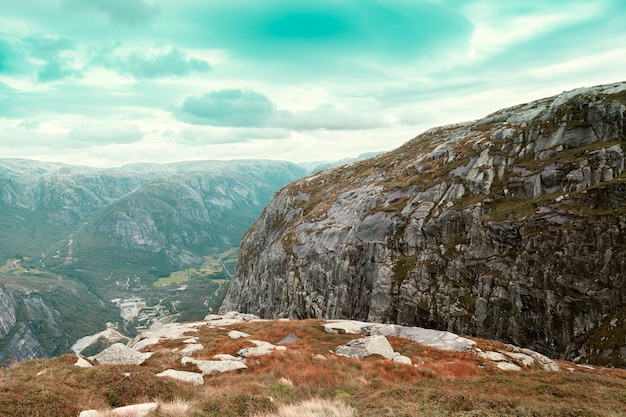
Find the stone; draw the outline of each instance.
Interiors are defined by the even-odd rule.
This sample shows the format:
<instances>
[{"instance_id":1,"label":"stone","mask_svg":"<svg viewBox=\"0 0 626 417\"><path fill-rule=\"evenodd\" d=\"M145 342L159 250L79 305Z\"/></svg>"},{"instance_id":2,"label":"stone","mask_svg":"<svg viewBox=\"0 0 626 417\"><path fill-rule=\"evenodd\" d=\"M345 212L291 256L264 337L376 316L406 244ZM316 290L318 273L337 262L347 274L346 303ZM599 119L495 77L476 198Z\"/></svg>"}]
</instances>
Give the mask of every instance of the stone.
<instances>
[{"instance_id":1,"label":"stone","mask_svg":"<svg viewBox=\"0 0 626 417\"><path fill-rule=\"evenodd\" d=\"M375 335L379 334L406 338L418 343L432 347L445 350L453 350L462 351L471 350L476 343L473 340L461 337L456 334L449 332L423 328L419 327L413 327L393 325L373 324L370 329L370 334Z\"/></svg>"},{"instance_id":2,"label":"stone","mask_svg":"<svg viewBox=\"0 0 626 417\"><path fill-rule=\"evenodd\" d=\"M379 355L387 359L394 359L395 354L386 337L381 335L369 336L364 338L352 340L344 345L335 348L334 353L340 356L345 356L355 358L362 358L373 355Z\"/></svg>"},{"instance_id":3,"label":"stone","mask_svg":"<svg viewBox=\"0 0 626 417\"><path fill-rule=\"evenodd\" d=\"M392 359L394 363L398 363L408 365L412 365L412 361L409 357L402 355L399 354L395 356Z\"/></svg>"},{"instance_id":4,"label":"stone","mask_svg":"<svg viewBox=\"0 0 626 417\"><path fill-rule=\"evenodd\" d=\"M194 372L183 371L177 370L169 369L155 375L161 377L167 377L181 381L190 383L193 385L204 385L204 380L201 374Z\"/></svg>"},{"instance_id":5,"label":"stone","mask_svg":"<svg viewBox=\"0 0 626 417\"><path fill-rule=\"evenodd\" d=\"M80 367L83 368L88 368L93 367L93 365L85 359L79 356L74 364L74 366Z\"/></svg>"},{"instance_id":6,"label":"stone","mask_svg":"<svg viewBox=\"0 0 626 417\"><path fill-rule=\"evenodd\" d=\"M213 360L226 361L244 361L244 358L243 358L239 356L235 356L228 354L217 354L212 357Z\"/></svg>"},{"instance_id":7,"label":"stone","mask_svg":"<svg viewBox=\"0 0 626 417\"><path fill-rule=\"evenodd\" d=\"M506 361L506 358L502 353L490 351L485 351L487 352L480 352L479 355L482 358L496 362L501 362Z\"/></svg>"},{"instance_id":8,"label":"stone","mask_svg":"<svg viewBox=\"0 0 626 417\"><path fill-rule=\"evenodd\" d=\"M206 360L199 360L187 357L183 357L181 361L182 364L186 364L190 363L196 365L203 375L212 375L227 372L238 371L243 369L247 369L247 367L242 361L228 360L221 361L221 360L212 361Z\"/></svg>"},{"instance_id":9,"label":"stone","mask_svg":"<svg viewBox=\"0 0 626 417\"><path fill-rule=\"evenodd\" d=\"M509 362L497 362L496 366L497 366L498 369L505 371L513 371L517 372L521 371L522 368L519 366Z\"/></svg>"},{"instance_id":10,"label":"stone","mask_svg":"<svg viewBox=\"0 0 626 417\"><path fill-rule=\"evenodd\" d=\"M82 411L79 415L79 417L101 417L104 415L115 417L142 417L156 410L159 405L155 402L149 402L151 403L136 404L117 408L104 412L97 410L88 410Z\"/></svg>"},{"instance_id":11,"label":"stone","mask_svg":"<svg viewBox=\"0 0 626 417\"><path fill-rule=\"evenodd\" d=\"M100 364L127 365L140 365L152 355L152 352L145 353L139 352L121 343L115 343L92 358Z\"/></svg>"},{"instance_id":12,"label":"stone","mask_svg":"<svg viewBox=\"0 0 626 417\"><path fill-rule=\"evenodd\" d=\"M189 344L186 346L181 351L181 353L185 356L190 356L195 352L202 350L205 347L201 344Z\"/></svg>"},{"instance_id":13,"label":"stone","mask_svg":"<svg viewBox=\"0 0 626 417\"><path fill-rule=\"evenodd\" d=\"M270 354L274 351L285 351L287 348L284 346L277 346L267 342L262 341L250 340L250 342L256 345L256 347L240 349L237 353L237 355L245 358L252 357L265 356Z\"/></svg>"},{"instance_id":14,"label":"stone","mask_svg":"<svg viewBox=\"0 0 626 417\"><path fill-rule=\"evenodd\" d=\"M228 333L228 335L231 339L235 339L246 338L250 336L250 335L244 332L233 330Z\"/></svg>"},{"instance_id":15,"label":"stone","mask_svg":"<svg viewBox=\"0 0 626 417\"><path fill-rule=\"evenodd\" d=\"M371 323L367 323L359 321L349 320L330 320L323 324L324 329L327 333L336 334L362 334L364 329L368 327L371 327Z\"/></svg>"}]
</instances>

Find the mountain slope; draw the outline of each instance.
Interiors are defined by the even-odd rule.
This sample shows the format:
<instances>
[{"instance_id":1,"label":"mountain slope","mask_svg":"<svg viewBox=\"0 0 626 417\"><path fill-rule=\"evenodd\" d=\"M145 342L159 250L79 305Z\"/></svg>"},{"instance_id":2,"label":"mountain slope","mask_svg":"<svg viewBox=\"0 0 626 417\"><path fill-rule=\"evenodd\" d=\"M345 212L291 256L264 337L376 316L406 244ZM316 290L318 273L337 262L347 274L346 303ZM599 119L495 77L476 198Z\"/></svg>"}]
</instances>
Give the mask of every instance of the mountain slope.
<instances>
[{"instance_id":1,"label":"mountain slope","mask_svg":"<svg viewBox=\"0 0 626 417\"><path fill-rule=\"evenodd\" d=\"M499 111L481 120L431 129L396 150L353 165L328 170L288 185L277 194L242 240L240 260L222 309L250 312L266 317L309 317L342 318L423 326L507 341L556 357L620 365L626 364L626 340L613 340L610 346L605 343L607 334L622 334L626 324L623 307L626 301L626 179L624 175L626 83L581 89Z\"/></svg>"}]
</instances>

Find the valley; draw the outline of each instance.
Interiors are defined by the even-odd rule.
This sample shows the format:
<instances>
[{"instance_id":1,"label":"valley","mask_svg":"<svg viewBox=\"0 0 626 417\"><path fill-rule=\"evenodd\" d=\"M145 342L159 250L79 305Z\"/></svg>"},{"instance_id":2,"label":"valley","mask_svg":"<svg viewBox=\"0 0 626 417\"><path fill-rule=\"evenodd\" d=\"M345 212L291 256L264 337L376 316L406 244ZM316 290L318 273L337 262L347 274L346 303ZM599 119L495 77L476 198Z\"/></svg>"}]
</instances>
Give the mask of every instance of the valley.
<instances>
[{"instance_id":1,"label":"valley","mask_svg":"<svg viewBox=\"0 0 626 417\"><path fill-rule=\"evenodd\" d=\"M39 320L37 309L13 315L18 319L8 321L16 339L34 348L19 359L67 353L73 339L101 331L109 321L129 335L159 319L196 320L221 303L238 255L238 245L242 235L262 210L277 189L307 173L301 168L288 162L255 160L243 161L203 161L168 164L135 164L118 168L101 169L0 158L0 283L20 294L11 298L10 311L16 312L24 305L22 291L36 291L43 294L50 282L61 291L74 291L76 286L89 293L89 297L81 296L79 309L72 315L58 314L58 306L46 305L61 328L82 314L89 317L81 331L67 333L63 330L48 342L50 348L40 349L38 338L47 337L44 333L27 332L28 323ZM145 305L122 318L122 307L111 302L118 299L120 303L133 298L141 299Z\"/></svg>"}]
</instances>

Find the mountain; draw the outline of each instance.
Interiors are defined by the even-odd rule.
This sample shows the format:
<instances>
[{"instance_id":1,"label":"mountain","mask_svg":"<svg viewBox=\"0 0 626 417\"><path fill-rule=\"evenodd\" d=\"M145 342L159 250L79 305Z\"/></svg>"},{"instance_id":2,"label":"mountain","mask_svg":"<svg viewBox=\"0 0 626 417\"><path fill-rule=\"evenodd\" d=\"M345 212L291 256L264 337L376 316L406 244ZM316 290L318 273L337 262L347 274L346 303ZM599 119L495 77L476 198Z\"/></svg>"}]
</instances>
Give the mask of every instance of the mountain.
<instances>
[{"instance_id":1,"label":"mountain","mask_svg":"<svg viewBox=\"0 0 626 417\"><path fill-rule=\"evenodd\" d=\"M200 161L163 164L134 164L117 168L101 169L17 159L0 159L0 285L4 282L0 321L6 323L8 334L0 333L0 348L14 346L10 340L26 343L33 353L19 357L46 356L67 352L76 338L102 330L106 321L121 321L120 310L109 301L116 298L119 304L132 297L137 300L133 308L152 307L152 314L178 314L182 320L201 317L223 297L224 279L228 279L230 260L234 258L242 235L259 215L275 191L306 174L303 168L287 162L256 160L228 161ZM64 293L74 293L81 302L74 302L76 314L56 313L68 310L38 298L47 294L48 284ZM43 323L39 334L32 327L33 323ZM89 326L78 326L77 322L88 322ZM117 310L117 317L110 315L111 309ZM90 319L76 320L81 314ZM0 364L14 359L3 360L0 352Z\"/></svg>"},{"instance_id":2,"label":"mountain","mask_svg":"<svg viewBox=\"0 0 626 417\"><path fill-rule=\"evenodd\" d=\"M626 82L572 91L498 111L482 119L431 129L395 150L361 162L321 172L290 184L277 193L242 241L239 262L221 311L235 310L256 313L263 317L340 318L421 326L505 341L533 349L550 356L600 364L626 365L626 199L625 149Z\"/></svg>"}]
</instances>

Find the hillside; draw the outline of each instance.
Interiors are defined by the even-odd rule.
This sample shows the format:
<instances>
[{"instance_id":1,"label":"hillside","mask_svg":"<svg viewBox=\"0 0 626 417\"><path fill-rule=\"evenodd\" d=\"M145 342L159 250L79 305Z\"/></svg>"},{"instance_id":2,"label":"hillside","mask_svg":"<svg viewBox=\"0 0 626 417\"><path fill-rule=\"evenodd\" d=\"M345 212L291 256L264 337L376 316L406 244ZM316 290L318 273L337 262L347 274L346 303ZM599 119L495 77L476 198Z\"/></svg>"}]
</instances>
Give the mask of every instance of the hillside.
<instances>
[{"instance_id":1,"label":"hillside","mask_svg":"<svg viewBox=\"0 0 626 417\"><path fill-rule=\"evenodd\" d=\"M558 358L618 366L626 365L626 283L626 186L624 149L626 138L626 82L576 90L495 112L483 119L431 129L393 151L360 162L322 172L293 183L280 190L242 240L240 260L221 311L235 310L254 313L264 317L339 318L422 326L509 342Z\"/></svg>"},{"instance_id":2,"label":"hillside","mask_svg":"<svg viewBox=\"0 0 626 417\"><path fill-rule=\"evenodd\" d=\"M142 332L129 346L117 345L89 358L68 355L57 358L24 362L0 371L0 416L121 416L133 409L136 417L195 416L245 417L328 416L342 417L391 415L401 417L475 416L496 417L573 416L613 417L626 413L626 373L622 370L598 368L561 361L554 362L534 352L497 342L480 339L472 340L448 333L415 328L352 322L330 322L318 319L265 321L250 315L229 313L223 316L209 315L203 321L166 325ZM364 346L366 340L377 342L368 345L367 352L355 346Z\"/></svg>"},{"instance_id":3,"label":"hillside","mask_svg":"<svg viewBox=\"0 0 626 417\"><path fill-rule=\"evenodd\" d=\"M136 316L141 307L151 307L151 315L177 315L182 320L202 318L207 310L219 303L238 253L236 249L244 232L258 216L275 191L286 184L305 175L303 168L287 162L254 160L238 161L201 161L166 164L134 164L118 168L100 169L16 159L0 159L0 285L5 282L7 308L0 313L0 322L9 323L0 335L0 365L19 359L65 353L77 338L104 329L106 321L117 321L123 329L120 307L110 303L115 298L120 305L127 299L137 300L133 307ZM45 301L45 307L24 310L31 299L22 294L48 294L50 288L58 288L64 304ZM147 324L125 317L130 322L126 330L132 333L134 326ZM13 349L18 342L24 344L24 355ZM33 323L44 323L36 330Z\"/></svg>"}]
</instances>

